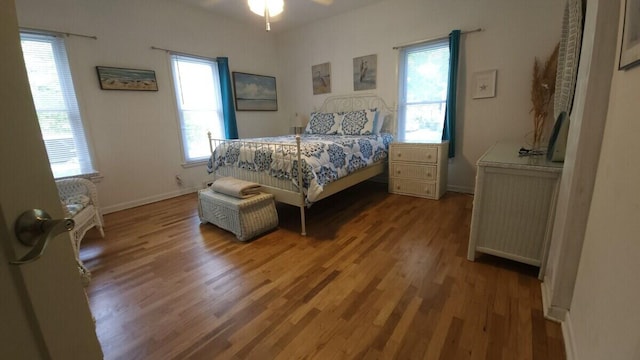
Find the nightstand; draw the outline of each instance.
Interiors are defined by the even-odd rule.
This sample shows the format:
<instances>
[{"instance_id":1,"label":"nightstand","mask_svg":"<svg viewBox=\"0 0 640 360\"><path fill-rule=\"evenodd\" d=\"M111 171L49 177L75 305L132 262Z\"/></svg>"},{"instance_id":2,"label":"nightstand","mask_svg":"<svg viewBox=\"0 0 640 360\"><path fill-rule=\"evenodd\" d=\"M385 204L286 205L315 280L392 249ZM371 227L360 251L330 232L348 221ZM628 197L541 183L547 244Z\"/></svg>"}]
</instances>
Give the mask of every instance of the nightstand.
<instances>
[{"instance_id":1,"label":"nightstand","mask_svg":"<svg viewBox=\"0 0 640 360\"><path fill-rule=\"evenodd\" d=\"M448 141L422 142L416 141L408 142L394 142L390 144L389 153L389 192L392 193L426 198L438 200L446 192L448 171Z\"/></svg>"}]
</instances>

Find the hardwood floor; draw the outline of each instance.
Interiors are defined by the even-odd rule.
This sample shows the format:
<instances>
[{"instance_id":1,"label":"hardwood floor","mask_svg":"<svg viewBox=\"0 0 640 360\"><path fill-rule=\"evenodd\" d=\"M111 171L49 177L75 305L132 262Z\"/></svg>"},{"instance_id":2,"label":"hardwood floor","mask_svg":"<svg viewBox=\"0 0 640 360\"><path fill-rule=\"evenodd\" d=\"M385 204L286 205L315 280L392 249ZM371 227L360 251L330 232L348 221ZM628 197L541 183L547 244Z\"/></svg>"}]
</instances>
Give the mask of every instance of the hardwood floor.
<instances>
[{"instance_id":1,"label":"hardwood floor","mask_svg":"<svg viewBox=\"0 0 640 360\"><path fill-rule=\"evenodd\" d=\"M280 228L248 243L238 242L233 235L210 224L199 224L196 195L192 194L107 215L105 240L91 230L83 242L81 256L94 278L87 290L99 337L106 359L499 359L565 359L560 325L543 319L538 269L488 256L472 262L466 260L472 196L449 192L439 201L387 194L385 184L364 183L315 204L308 212L308 237L299 236L299 209L278 204Z\"/></svg>"}]
</instances>

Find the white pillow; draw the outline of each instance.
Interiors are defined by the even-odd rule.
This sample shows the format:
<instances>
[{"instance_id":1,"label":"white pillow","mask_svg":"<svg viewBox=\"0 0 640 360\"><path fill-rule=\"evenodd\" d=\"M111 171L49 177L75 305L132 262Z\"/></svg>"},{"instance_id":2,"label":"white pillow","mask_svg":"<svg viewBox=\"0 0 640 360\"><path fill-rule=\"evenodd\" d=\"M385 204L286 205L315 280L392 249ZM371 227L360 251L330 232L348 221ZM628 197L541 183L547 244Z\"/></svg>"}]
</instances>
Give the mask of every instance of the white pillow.
<instances>
[{"instance_id":1,"label":"white pillow","mask_svg":"<svg viewBox=\"0 0 640 360\"><path fill-rule=\"evenodd\" d=\"M375 117L373 133L377 135L381 133L385 121L388 116L391 116L391 114L387 112L379 111L378 110Z\"/></svg>"},{"instance_id":2,"label":"white pillow","mask_svg":"<svg viewBox=\"0 0 640 360\"><path fill-rule=\"evenodd\" d=\"M338 134L349 135L369 135L373 134L375 116L376 112L369 110L358 110L344 113Z\"/></svg>"},{"instance_id":3,"label":"white pillow","mask_svg":"<svg viewBox=\"0 0 640 360\"><path fill-rule=\"evenodd\" d=\"M342 117L342 113L326 113L312 112L310 116L309 122L307 124L305 131L306 134L337 134L340 127Z\"/></svg>"}]
</instances>

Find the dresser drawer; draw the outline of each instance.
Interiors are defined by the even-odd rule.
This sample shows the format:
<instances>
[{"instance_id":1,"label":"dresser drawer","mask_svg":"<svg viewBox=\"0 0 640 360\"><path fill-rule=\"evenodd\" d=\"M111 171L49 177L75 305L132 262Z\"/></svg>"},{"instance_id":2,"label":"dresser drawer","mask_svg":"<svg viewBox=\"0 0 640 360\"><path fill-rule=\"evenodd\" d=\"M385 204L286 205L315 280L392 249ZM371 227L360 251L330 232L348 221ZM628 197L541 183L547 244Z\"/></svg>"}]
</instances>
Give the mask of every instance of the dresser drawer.
<instances>
[{"instance_id":1,"label":"dresser drawer","mask_svg":"<svg viewBox=\"0 0 640 360\"><path fill-rule=\"evenodd\" d=\"M403 179L391 178L389 184L389 191L393 193L400 194L404 194L413 196L417 196L426 198L437 199L438 195L436 192L436 184L432 182L428 182L415 180Z\"/></svg>"},{"instance_id":2,"label":"dresser drawer","mask_svg":"<svg viewBox=\"0 0 640 360\"><path fill-rule=\"evenodd\" d=\"M390 164L390 176L400 178L408 178L420 180L433 180L437 178L437 167L434 165L419 165L410 163L398 162L394 162Z\"/></svg>"},{"instance_id":3,"label":"dresser drawer","mask_svg":"<svg viewBox=\"0 0 640 360\"><path fill-rule=\"evenodd\" d=\"M438 159L438 148L436 147L417 146L409 145L400 145L392 144L390 151L390 160L393 161L425 162L428 163L437 163Z\"/></svg>"}]
</instances>

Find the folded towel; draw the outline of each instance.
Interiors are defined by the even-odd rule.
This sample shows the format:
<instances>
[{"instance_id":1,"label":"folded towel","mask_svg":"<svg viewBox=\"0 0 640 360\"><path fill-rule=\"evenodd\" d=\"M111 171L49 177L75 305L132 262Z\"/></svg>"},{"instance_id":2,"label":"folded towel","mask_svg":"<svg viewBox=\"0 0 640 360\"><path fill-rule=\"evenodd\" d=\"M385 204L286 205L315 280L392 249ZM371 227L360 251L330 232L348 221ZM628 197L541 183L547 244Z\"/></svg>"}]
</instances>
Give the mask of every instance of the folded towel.
<instances>
[{"instance_id":1,"label":"folded towel","mask_svg":"<svg viewBox=\"0 0 640 360\"><path fill-rule=\"evenodd\" d=\"M261 187L259 184L243 180L238 179L231 177L224 177L216 180L214 182L211 186L211 189L216 192L235 197L240 198L247 198L256 195L260 192Z\"/></svg>"}]
</instances>

